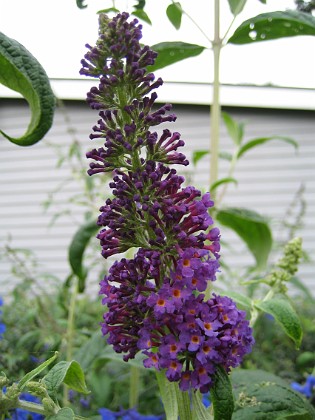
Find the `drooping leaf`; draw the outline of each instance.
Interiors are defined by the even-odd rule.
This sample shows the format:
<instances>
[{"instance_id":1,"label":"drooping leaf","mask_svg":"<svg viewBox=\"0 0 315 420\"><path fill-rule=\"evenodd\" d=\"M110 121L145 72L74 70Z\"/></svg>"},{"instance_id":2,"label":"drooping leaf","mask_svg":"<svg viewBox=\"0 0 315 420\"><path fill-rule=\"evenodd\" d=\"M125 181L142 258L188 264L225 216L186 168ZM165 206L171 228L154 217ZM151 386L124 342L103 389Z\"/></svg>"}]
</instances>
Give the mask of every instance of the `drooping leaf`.
<instances>
[{"instance_id":1,"label":"drooping leaf","mask_svg":"<svg viewBox=\"0 0 315 420\"><path fill-rule=\"evenodd\" d=\"M50 416L47 417L48 420L73 420L75 419L75 415L73 411L73 410L68 407L64 407L59 410L57 414Z\"/></svg>"},{"instance_id":2,"label":"drooping leaf","mask_svg":"<svg viewBox=\"0 0 315 420\"><path fill-rule=\"evenodd\" d=\"M222 178L213 183L210 188L210 192L212 192L220 186L220 185L228 183L232 183L236 184L238 183L236 179L231 177L226 177L228 178Z\"/></svg>"},{"instance_id":3,"label":"drooping leaf","mask_svg":"<svg viewBox=\"0 0 315 420\"><path fill-rule=\"evenodd\" d=\"M194 392L192 393L192 397L193 411L194 419L203 420L213 420L213 417L210 412L209 408L210 407L206 408L202 401L202 397L200 392Z\"/></svg>"},{"instance_id":4,"label":"drooping leaf","mask_svg":"<svg viewBox=\"0 0 315 420\"><path fill-rule=\"evenodd\" d=\"M315 418L315 410L302 395L293 391L285 381L273 374L259 370L245 369L235 369L231 375L235 400L235 409L233 415L233 420L256 419L278 420L283 419L310 420Z\"/></svg>"},{"instance_id":5,"label":"drooping leaf","mask_svg":"<svg viewBox=\"0 0 315 420\"><path fill-rule=\"evenodd\" d=\"M235 31L228 41L228 43L237 44L245 44L254 42L258 42L276 39L301 35L315 35L315 17L310 14L293 10L288 10L286 11L278 11L261 14L244 21Z\"/></svg>"},{"instance_id":6,"label":"drooping leaf","mask_svg":"<svg viewBox=\"0 0 315 420\"><path fill-rule=\"evenodd\" d=\"M164 371L156 371L156 375L158 384L163 405L166 416L166 420L178 420L178 407L176 395L176 386L178 386L176 382L171 382L167 379Z\"/></svg>"},{"instance_id":7,"label":"drooping leaf","mask_svg":"<svg viewBox=\"0 0 315 420\"><path fill-rule=\"evenodd\" d=\"M85 0L76 0L77 7L81 9L83 9L87 7L88 6L84 4Z\"/></svg>"},{"instance_id":8,"label":"drooping leaf","mask_svg":"<svg viewBox=\"0 0 315 420\"><path fill-rule=\"evenodd\" d=\"M229 377L225 370L219 365L214 376L214 384L210 391L212 406L213 406L214 420L231 420L234 408L234 399L231 382Z\"/></svg>"},{"instance_id":9,"label":"drooping leaf","mask_svg":"<svg viewBox=\"0 0 315 420\"><path fill-rule=\"evenodd\" d=\"M232 116L225 112L222 112L221 114L226 127L229 135L236 145L240 145L243 139L244 131L244 124L242 123L237 123L237 121L231 117Z\"/></svg>"},{"instance_id":10,"label":"drooping leaf","mask_svg":"<svg viewBox=\"0 0 315 420\"><path fill-rule=\"evenodd\" d=\"M156 60L154 65L148 66L148 71L154 71L183 60L192 57L200 55L204 51L205 47L199 45L182 42L181 41L177 42L163 42L154 45L150 48L159 54Z\"/></svg>"},{"instance_id":11,"label":"drooping leaf","mask_svg":"<svg viewBox=\"0 0 315 420\"><path fill-rule=\"evenodd\" d=\"M258 269L263 269L265 268L272 244L272 236L270 228L266 220L259 214L251 210L239 208L226 208L228 209L219 210L216 215L216 218L219 223L232 229L242 238L255 258Z\"/></svg>"},{"instance_id":12,"label":"drooping leaf","mask_svg":"<svg viewBox=\"0 0 315 420\"><path fill-rule=\"evenodd\" d=\"M75 359L79 363L83 370L85 370L92 366L93 362L97 360L98 357L103 354L106 346L106 341L104 337L99 330L97 331L81 346L75 354Z\"/></svg>"},{"instance_id":13,"label":"drooping leaf","mask_svg":"<svg viewBox=\"0 0 315 420\"><path fill-rule=\"evenodd\" d=\"M255 307L273 316L277 322L282 328L287 335L293 340L297 348L299 348L301 343L303 334L300 320L296 312L288 300L284 298L280 297L275 297L265 301L259 302L255 302Z\"/></svg>"},{"instance_id":14,"label":"drooping leaf","mask_svg":"<svg viewBox=\"0 0 315 420\"><path fill-rule=\"evenodd\" d=\"M243 9L245 5L247 0L228 0L229 5L231 12L234 16L237 16Z\"/></svg>"},{"instance_id":15,"label":"drooping leaf","mask_svg":"<svg viewBox=\"0 0 315 420\"><path fill-rule=\"evenodd\" d=\"M31 114L31 120L27 129L24 135L18 138L12 137L0 130L0 133L10 141L21 146L29 146L34 144L41 140L52 126L56 100L51 88L49 79L45 71L41 65L37 60L25 47L15 40L8 37L0 31L0 83L11 89L20 93L26 100L30 106Z\"/></svg>"},{"instance_id":16,"label":"drooping leaf","mask_svg":"<svg viewBox=\"0 0 315 420\"><path fill-rule=\"evenodd\" d=\"M96 233L99 229L99 227L94 219L81 226L75 234L72 240L69 248L68 253L69 262L74 274L78 276L79 282L79 291L83 293L85 286L85 280L87 275L87 271L83 265L83 259L84 253L88 244L90 240Z\"/></svg>"},{"instance_id":17,"label":"drooping leaf","mask_svg":"<svg viewBox=\"0 0 315 420\"><path fill-rule=\"evenodd\" d=\"M135 16L141 20L151 25L152 25L152 23L149 17L145 11L141 9L137 9L139 10L135 10L131 13L134 17Z\"/></svg>"},{"instance_id":18,"label":"drooping leaf","mask_svg":"<svg viewBox=\"0 0 315 420\"><path fill-rule=\"evenodd\" d=\"M48 391L55 395L59 388L62 383L66 384L69 388L80 393L87 394L91 393L86 386L84 374L82 369L79 363L73 360L69 362L62 361L55 365L44 378L45 383Z\"/></svg>"},{"instance_id":19,"label":"drooping leaf","mask_svg":"<svg viewBox=\"0 0 315 420\"><path fill-rule=\"evenodd\" d=\"M294 140L291 138L283 136L272 136L270 137L266 137L253 139L244 144L239 150L237 156L239 158L246 152L251 149L255 147L266 143L273 140L280 140L288 143L292 145L296 148L298 148L298 143Z\"/></svg>"},{"instance_id":20,"label":"drooping leaf","mask_svg":"<svg viewBox=\"0 0 315 420\"><path fill-rule=\"evenodd\" d=\"M181 24L182 15L183 13L181 5L179 2L174 2L176 3L172 3L167 7L166 12L168 18L173 25L177 30L180 28Z\"/></svg>"},{"instance_id":21,"label":"drooping leaf","mask_svg":"<svg viewBox=\"0 0 315 420\"><path fill-rule=\"evenodd\" d=\"M21 391L25 387L27 383L33 379L39 374L43 371L52 363L56 360L58 356L58 352L55 352L54 356L53 356L47 360L42 363L30 372L29 372L20 380L18 384L18 387Z\"/></svg>"}]
</instances>

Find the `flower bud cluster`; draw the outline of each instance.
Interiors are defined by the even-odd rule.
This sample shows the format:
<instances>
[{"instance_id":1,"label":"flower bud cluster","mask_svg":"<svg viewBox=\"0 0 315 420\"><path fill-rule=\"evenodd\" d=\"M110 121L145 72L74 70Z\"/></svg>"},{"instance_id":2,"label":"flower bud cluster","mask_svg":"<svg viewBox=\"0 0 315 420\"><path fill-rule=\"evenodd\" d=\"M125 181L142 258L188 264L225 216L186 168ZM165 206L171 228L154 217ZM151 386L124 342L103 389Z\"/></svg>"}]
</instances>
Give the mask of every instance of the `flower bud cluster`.
<instances>
[{"instance_id":1,"label":"flower bud cluster","mask_svg":"<svg viewBox=\"0 0 315 420\"><path fill-rule=\"evenodd\" d=\"M156 54L149 47L140 45L141 27L136 20L128 22L129 15L123 12L111 20L105 15L100 15L99 38L95 47L88 46L89 51L82 62L81 74L99 78L99 85L88 93L87 101L93 109L98 109L100 118L90 138L105 141L103 146L88 153L87 157L94 161L90 164L89 174L112 172L112 180L109 185L113 194L100 209L98 225L102 227L98 235L104 259L135 247L136 253L132 259L123 258L115 262L101 283L100 293L107 308L101 330L117 353L123 353L126 361L141 352L145 355L144 366L164 370L169 381L178 381L182 390L199 389L203 392L209 391L218 364L228 370L240 363L244 355L249 352L253 341L250 327L243 311L238 310L230 298L214 295L206 301L204 293L209 282L214 281L219 267L220 231L214 225L208 210L214 205L209 193L203 194L192 186L184 186L185 179L169 166L175 164L188 165L187 158L177 150L185 144L178 133L165 129L160 133L150 131L152 127L167 122L173 122L176 118L168 104L155 109L156 92L150 93L162 84L161 78L154 82L154 75L146 69L155 62Z\"/></svg>"}]
</instances>

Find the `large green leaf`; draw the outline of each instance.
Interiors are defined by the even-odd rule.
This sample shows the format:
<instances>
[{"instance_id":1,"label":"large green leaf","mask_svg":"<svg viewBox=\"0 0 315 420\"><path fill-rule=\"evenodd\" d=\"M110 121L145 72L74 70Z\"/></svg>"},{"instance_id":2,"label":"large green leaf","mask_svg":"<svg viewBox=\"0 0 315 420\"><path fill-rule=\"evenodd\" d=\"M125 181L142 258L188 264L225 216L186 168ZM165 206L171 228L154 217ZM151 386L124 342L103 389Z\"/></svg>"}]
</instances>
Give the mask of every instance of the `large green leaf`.
<instances>
[{"instance_id":1,"label":"large green leaf","mask_svg":"<svg viewBox=\"0 0 315 420\"><path fill-rule=\"evenodd\" d=\"M18 138L11 137L0 130L0 133L10 141L21 146L29 146L34 144L41 140L52 126L56 100L51 88L47 74L41 65L37 60L23 45L0 32L0 82L7 87L20 93L28 101L31 111L31 120L27 129L23 136Z\"/></svg>"},{"instance_id":2,"label":"large green leaf","mask_svg":"<svg viewBox=\"0 0 315 420\"><path fill-rule=\"evenodd\" d=\"M209 406L207 409L205 406L202 401L202 397L200 392L196 391L195 390L192 394L193 415L193 420L197 419L200 420L212 420L214 419L210 411Z\"/></svg>"},{"instance_id":3,"label":"large green leaf","mask_svg":"<svg viewBox=\"0 0 315 420\"><path fill-rule=\"evenodd\" d=\"M83 265L83 259L84 253L88 244L90 240L96 233L100 227L97 225L95 219L86 223L78 229L73 238L70 245L68 253L69 262L74 274L79 278L79 291L83 293L85 286L85 280L87 275L87 271Z\"/></svg>"},{"instance_id":4,"label":"large green leaf","mask_svg":"<svg viewBox=\"0 0 315 420\"><path fill-rule=\"evenodd\" d=\"M158 53L158 56L156 60L154 65L148 67L148 71L155 71L182 60L199 55L204 51L205 47L199 45L182 42L164 42L156 44L151 46L152 50Z\"/></svg>"},{"instance_id":5,"label":"large green leaf","mask_svg":"<svg viewBox=\"0 0 315 420\"><path fill-rule=\"evenodd\" d=\"M298 143L294 140L292 138L281 136L272 136L270 137L265 137L253 139L244 144L239 150L237 156L239 158L246 152L251 149L255 147L266 143L273 140L280 140L288 143L292 145L296 148L298 147Z\"/></svg>"},{"instance_id":6,"label":"large green leaf","mask_svg":"<svg viewBox=\"0 0 315 420\"><path fill-rule=\"evenodd\" d=\"M234 399L231 382L229 377L226 371L222 367L218 366L216 372L214 376L214 384L210 391L211 396L211 400L213 407L214 416L214 420L231 420L234 408Z\"/></svg>"},{"instance_id":7,"label":"large green leaf","mask_svg":"<svg viewBox=\"0 0 315 420\"><path fill-rule=\"evenodd\" d=\"M158 384L163 405L166 416L166 420L178 420L178 408L176 392L176 387L178 387L178 384L174 382L171 382L167 379L164 371L156 371L156 375Z\"/></svg>"},{"instance_id":8,"label":"large green leaf","mask_svg":"<svg viewBox=\"0 0 315 420\"><path fill-rule=\"evenodd\" d=\"M75 419L75 415L73 411L73 410L68 407L64 407L59 410L57 414L50 416L47 417L48 420L73 420Z\"/></svg>"},{"instance_id":9,"label":"large green leaf","mask_svg":"<svg viewBox=\"0 0 315 420\"><path fill-rule=\"evenodd\" d=\"M266 220L262 216L255 212L247 209L237 208L226 208L217 212L216 219L219 223L232 229L242 238L255 258L258 269L264 269L272 246L272 236L270 228Z\"/></svg>"},{"instance_id":10,"label":"large green leaf","mask_svg":"<svg viewBox=\"0 0 315 420\"><path fill-rule=\"evenodd\" d=\"M288 300L282 297L274 297L272 299L260 302L255 302L255 307L267 313L272 315L285 332L294 342L297 348L299 348L302 340L302 329L300 319Z\"/></svg>"},{"instance_id":11,"label":"large green leaf","mask_svg":"<svg viewBox=\"0 0 315 420\"><path fill-rule=\"evenodd\" d=\"M278 420L282 419L307 420L311 420L315 418L315 410L301 395L292 390L286 382L280 378L270 373L259 370L238 369L233 371L231 378L233 386L233 390L236 403L232 419L235 420L254 419L261 420Z\"/></svg>"},{"instance_id":12,"label":"large green leaf","mask_svg":"<svg viewBox=\"0 0 315 420\"><path fill-rule=\"evenodd\" d=\"M301 35L315 35L315 18L310 14L293 10L288 10L286 11L277 11L258 15L243 22L235 31L228 41L228 43L237 44L244 44L270 40Z\"/></svg>"},{"instance_id":13,"label":"large green leaf","mask_svg":"<svg viewBox=\"0 0 315 420\"><path fill-rule=\"evenodd\" d=\"M71 389L84 394L90 394L86 386L84 374L82 369L78 362L74 361L67 362L62 361L55 365L44 378L45 383L48 391L54 395L58 390L62 383L66 384Z\"/></svg>"}]
</instances>

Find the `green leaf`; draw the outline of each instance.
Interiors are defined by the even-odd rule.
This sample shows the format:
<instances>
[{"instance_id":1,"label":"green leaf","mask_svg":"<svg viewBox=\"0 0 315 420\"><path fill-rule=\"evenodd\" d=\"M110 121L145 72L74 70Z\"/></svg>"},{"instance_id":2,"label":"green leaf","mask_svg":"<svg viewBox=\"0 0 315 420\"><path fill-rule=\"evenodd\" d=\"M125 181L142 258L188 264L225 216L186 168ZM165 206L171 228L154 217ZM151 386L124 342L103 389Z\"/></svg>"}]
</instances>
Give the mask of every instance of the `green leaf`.
<instances>
[{"instance_id":1,"label":"green leaf","mask_svg":"<svg viewBox=\"0 0 315 420\"><path fill-rule=\"evenodd\" d=\"M81 9L83 9L87 7L87 5L84 5L85 0L76 0L77 7Z\"/></svg>"},{"instance_id":2,"label":"green leaf","mask_svg":"<svg viewBox=\"0 0 315 420\"><path fill-rule=\"evenodd\" d=\"M114 7L110 7L110 8L103 9L98 11L97 14L98 14L106 13L104 14L112 13L110 12L117 14L115 13L119 13L119 9L118 9Z\"/></svg>"},{"instance_id":3,"label":"green leaf","mask_svg":"<svg viewBox=\"0 0 315 420\"><path fill-rule=\"evenodd\" d=\"M245 5L247 0L228 0L230 9L232 14L235 16L236 16L240 13L241 13Z\"/></svg>"},{"instance_id":4,"label":"green leaf","mask_svg":"<svg viewBox=\"0 0 315 420\"><path fill-rule=\"evenodd\" d=\"M225 177L227 178L222 178L213 183L210 188L210 192L212 192L216 189L221 185L223 184L230 183L238 184L237 180L235 178L229 177Z\"/></svg>"},{"instance_id":5,"label":"green leaf","mask_svg":"<svg viewBox=\"0 0 315 420\"><path fill-rule=\"evenodd\" d=\"M75 419L75 415L72 409L65 407L66 408L61 408L56 415L50 416L47 417L48 420L73 420Z\"/></svg>"},{"instance_id":6,"label":"green leaf","mask_svg":"<svg viewBox=\"0 0 315 420\"><path fill-rule=\"evenodd\" d=\"M7 87L20 93L27 101L31 110L31 120L25 133L22 137L14 138L6 134L0 130L0 133L10 141L21 146L29 146L34 144L41 140L52 126L56 101L50 85L49 79L44 69L36 59L23 45L0 32L0 82Z\"/></svg>"},{"instance_id":7,"label":"green leaf","mask_svg":"<svg viewBox=\"0 0 315 420\"><path fill-rule=\"evenodd\" d=\"M228 41L228 43L237 44L244 44L270 40L301 35L315 35L315 17L310 14L301 12L294 10L289 10L285 11L277 11L258 15L243 22L235 31Z\"/></svg>"},{"instance_id":8,"label":"green leaf","mask_svg":"<svg viewBox=\"0 0 315 420\"><path fill-rule=\"evenodd\" d=\"M156 371L156 375L158 384L163 405L166 416L166 420L178 420L178 407L176 395L176 389L177 383L168 381L164 371Z\"/></svg>"},{"instance_id":9,"label":"green leaf","mask_svg":"<svg viewBox=\"0 0 315 420\"><path fill-rule=\"evenodd\" d=\"M158 57L157 57L154 65L148 66L148 70L152 72L188 58L200 55L204 51L205 47L194 44L191 44L183 42L175 42L164 42L153 45L151 49L158 53Z\"/></svg>"},{"instance_id":10,"label":"green leaf","mask_svg":"<svg viewBox=\"0 0 315 420\"><path fill-rule=\"evenodd\" d=\"M233 415L233 420L255 419L265 419L272 420L289 419L310 420L315 418L315 410L302 395L297 393L291 389L287 382L276 376L270 373L259 370L245 369L237 369L232 372L231 378L235 400L235 407Z\"/></svg>"},{"instance_id":11,"label":"green leaf","mask_svg":"<svg viewBox=\"0 0 315 420\"><path fill-rule=\"evenodd\" d=\"M176 2L171 4L167 7L166 12L167 16L170 21L177 30L180 28L181 24L182 15L183 13L181 5L179 2Z\"/></svg>"},{"instance_id":12,"label":"green leaf","mask_svg":"<svg viewBox=\"0 0 315 420\"><path fill-rule=\"evenodd\" d=\"M141 9L140 9L133 11L131 14L135 16L141 20L151 25L152 25L152 23L149 17L145 11Z\"/></svg>"},{"instance_id":13,"label":"green leaf","mask_svg":"<svg viewBox=\"0 0 315 420\"><path fill-rule=\"evenodd\" d=\"M136 354L136 358L128 360L128 362L124 361L122 355L121 355L117 353L109 346L107 346L100 357L98 359L99 361L106 360L110 360L124 364L128 363L128 365L133 366L139 368L146 369L143 364L143 360L145 359L145 356L141 354Z\"/></svg>"},{"instance_id":14,"label":"green leaf","mask_svg":"<svg viewBox=\"0 0 315 420\"><path fill-rule=\"evenodd\" d=\"M100 331L96 331L91 337L91 338L84 343L78 350L75 354L75 358L82 368L83 370L87 370L88 368L92 366L93 362L103 355L104 351L106 348L106 341Z\"/></svg>"},{"instance_id":15,"label":"green leaf","mask_svg":"<svg viewBox=\"0 0 315 420\"><path fill-rule=\"evenodd\" d=\"M237 292L230 290L225 290L221 293L229 297L234 300L237 304L241 305L244 309L249 310L250 310L252 306L252 302L250 298Z\"/></svg>"},{"instance_id":16,"label":"green leaf","mask_svg":"<svg viewBox=\"0 0 315 420\"><path fill-rule=\"evenodd\" d=\"M94 219L81 226L75 234L70 244L68 252L68 256L69 262L74 274L79 278L79 292L83 292L85 288L85 280L87 275L87 271L83 265L83 259L84 253L88 244L90 240L96 233L100 228Z\"/></svg>"},{"instance_id":17,"label":"green leaf","mask_svg":"<svg viewBox=\"0 0 315 420\"><path fill-rule=\"evenodd\" d=\"M192 162L194 166L196 165L201 158L210 153L209 150L196 150L198 151L194 151L192 155Z\"/></svg>"},{"instance_id":18,"label":"green leaf","mask_svg":"<svg viewBox=\"0 0 315 420\"><path fill-rule=\"evenodd\" d=\"M184 392L180 390L178 384L175 388L178 408L178 418L184 420L193 420L191 406L190 396L188 392Z\"/></svg>"},{"instance_id":19,"label":"green leaf","mask_svg":"<svg viewBox=\"0 0 315 420\"><path fill-rule=\"evenodd\" d=\"M217 212L216 218L219 223L232 229L242 238L255 258L258 269L264 269L266 266L268 258L272 245L272 236L270 228L266 220L262 216L255 212L247 209L235 208L227 208Z\"/></svg>"},{"instance_id":20,"label":"green leaf","mask_svg":"<svg viewBox=\"0 0 315 420\"><path fill-rule=\"evenodd\" d=\"M44 381L47 387L47 389L50 393L55 394L59 388L62 383L66 384L70 388L75 391L85 394L90 394L86 386L84 375L83 371L79 363L73 360L69 362L62 361L55 365L44 378Z\"/></svg>"},{"instance_id":21,"label":"green leaf","mask_svg":"<svg viewBox=\"0 0 315 420\"><path fill-rule=\"evenodd\" d=\"M228 113L224 112L221 112L222 116L227 129L229 135L236 145L240 145L243 139L244 131L244 124L242 123L237 123L236 120L231 117Z\"/></svg>"},{"instance_id":22,"label":"green leaf","mask_svg":"<svg viewBox=\"0 0 315 420\"><path fill-rule=\"evenodd\" d=\"M229 377L226 371L219 365L214 376L214 384L210 391L211 399L214 415L214 420L231 420L234 408L234 399L233 395L231 382Z\"/></svg>"},{"instance_id":23,"label":"green leaf","mask_svg":"<svg viewBox=\"0 0 315 420\"><path fill-rule=\"evenodd\" d=\"M200 393L201 392L194 392L192 393L192 397L193 409L194 419L203 420L213 420L213 417L210 412L210 409L205 407L202 401L202 397Z\"/></svg>"},{"instance_id":24,"label":"green leaf","mask_svg":"<svg viewBox=\"0 0 315 420\"><path fill-rule=\"evenodd\" d=\"M255 307L262 311L272 315L288 336L293 340L295 344L297 349L299 348L301 343L303 334L300 320L297 314L292 306L288 300L284 298L280 297L275 297L265 301L259 302L255 302Z\"/></svg>"},{"instance_id":25,"label":"green leaf","mask_svg":"<svg viewBox=\"0 0 315 420\"><path fill-rule=\"evenodd\" d=\"M54 356L53 356L44 362L42 363L30 372L29 372L20 380L18 384L18 388L22 391L26 384L34 378L40 373L44 370L52 363L56 360L58 356L58 352L55 352Z\"/></svg>"},{"instance_id":26,"label":"green leaf","mask_svg":"<svg viewBox=\"0 0 315 420\"><path fill-rule=\"evenodd\" d=\"M288 143L292 145L297 149L298 147L298 143L294 140L292 138L281 136L273 136L269 137L266 137L253 139L244 144L239 150L237 156L239 158L246 152L252 148L266 143L272 140L281 140Z\"/></svg>"}]
</instances>

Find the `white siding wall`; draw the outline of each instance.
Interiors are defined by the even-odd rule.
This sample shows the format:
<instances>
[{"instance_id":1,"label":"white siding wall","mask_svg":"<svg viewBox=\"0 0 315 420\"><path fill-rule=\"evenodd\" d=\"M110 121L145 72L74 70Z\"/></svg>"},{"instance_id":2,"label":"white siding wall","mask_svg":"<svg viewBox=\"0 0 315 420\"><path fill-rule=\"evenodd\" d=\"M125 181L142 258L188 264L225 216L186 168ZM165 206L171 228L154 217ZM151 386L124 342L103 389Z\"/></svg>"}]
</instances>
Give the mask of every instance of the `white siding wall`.
<instances>
[{"instance_id":1,"label":"white siding wall","mask_svg":"<svg viewBox=\"0 0 315 420\"><path fill-rule=\"evenodd\" d=\"M82 146L83 166L88 165L83 155L93 146L88 136L97 119L97 112L91 111L84 102L65 102L65 110L57 109L53 127L44 140L33 146L24 148L17 146L0 137L0 236L1 246L11 238L10 245L15 248L33 249L39 264L36 272L47 272L64 279L69 272L67 260L67 248L75 231L84 219L84 208L73 203L72 198L76 193L84 199L83 186L75 179L67 164L56 167L58 158L55 149L47 143L59 144L65 152L75 137ZM303 237L305 250L314 262L301 264L300 275L306 285L314 287L315 209L315 128L314 113L306 111L290 111L234 108L227 111L239 121L245 122L245 139L275 135L290 136L300 144L297 154L292 146L277 140L248 152L238 164L235 176L239 182L237 186L230 185L223 203L230 206L246 207L257 211L271 219L276 240L286 240L288 233L280 223L289 218L288 212L292 205L296 193L303 186L306 209L303 219L303 227L297 233ZM207 107L182 106L176 105L174 109L178 116L177 122L168 127L174 131L180 131L186 143L186 155L190 158L193 150L207 149L209 142L209 112ZM0 127L3 131L15 136L23 133L29 122L29 111L23 100L0 100ZM222 257L236 269L253 261L242 241L230 231L222 228L222 239L232 247L223 246ZM209 168L209 157L204 157L189 175L198 187L207 189ZM14 286L8 260L0 259L0 295L4 295ZM43 206L49 194L61 186L67 178L68 182L55 194L55 204L45 212ZM231 150L231 143L223 126L221 126L221 150ZM97 274L90 279L90 290L97 290L99 279ZM71 215L63 214L49 227L53 216L58 212L66 212L71 208ZM226 162L220 161L220 175L226 176ZM185 169L179 167L178 171L183 173ZM106 196L106 188L102 187L103 192ZM102 205L101 199L96 205Z\"/></svg>"}]
</instances>

